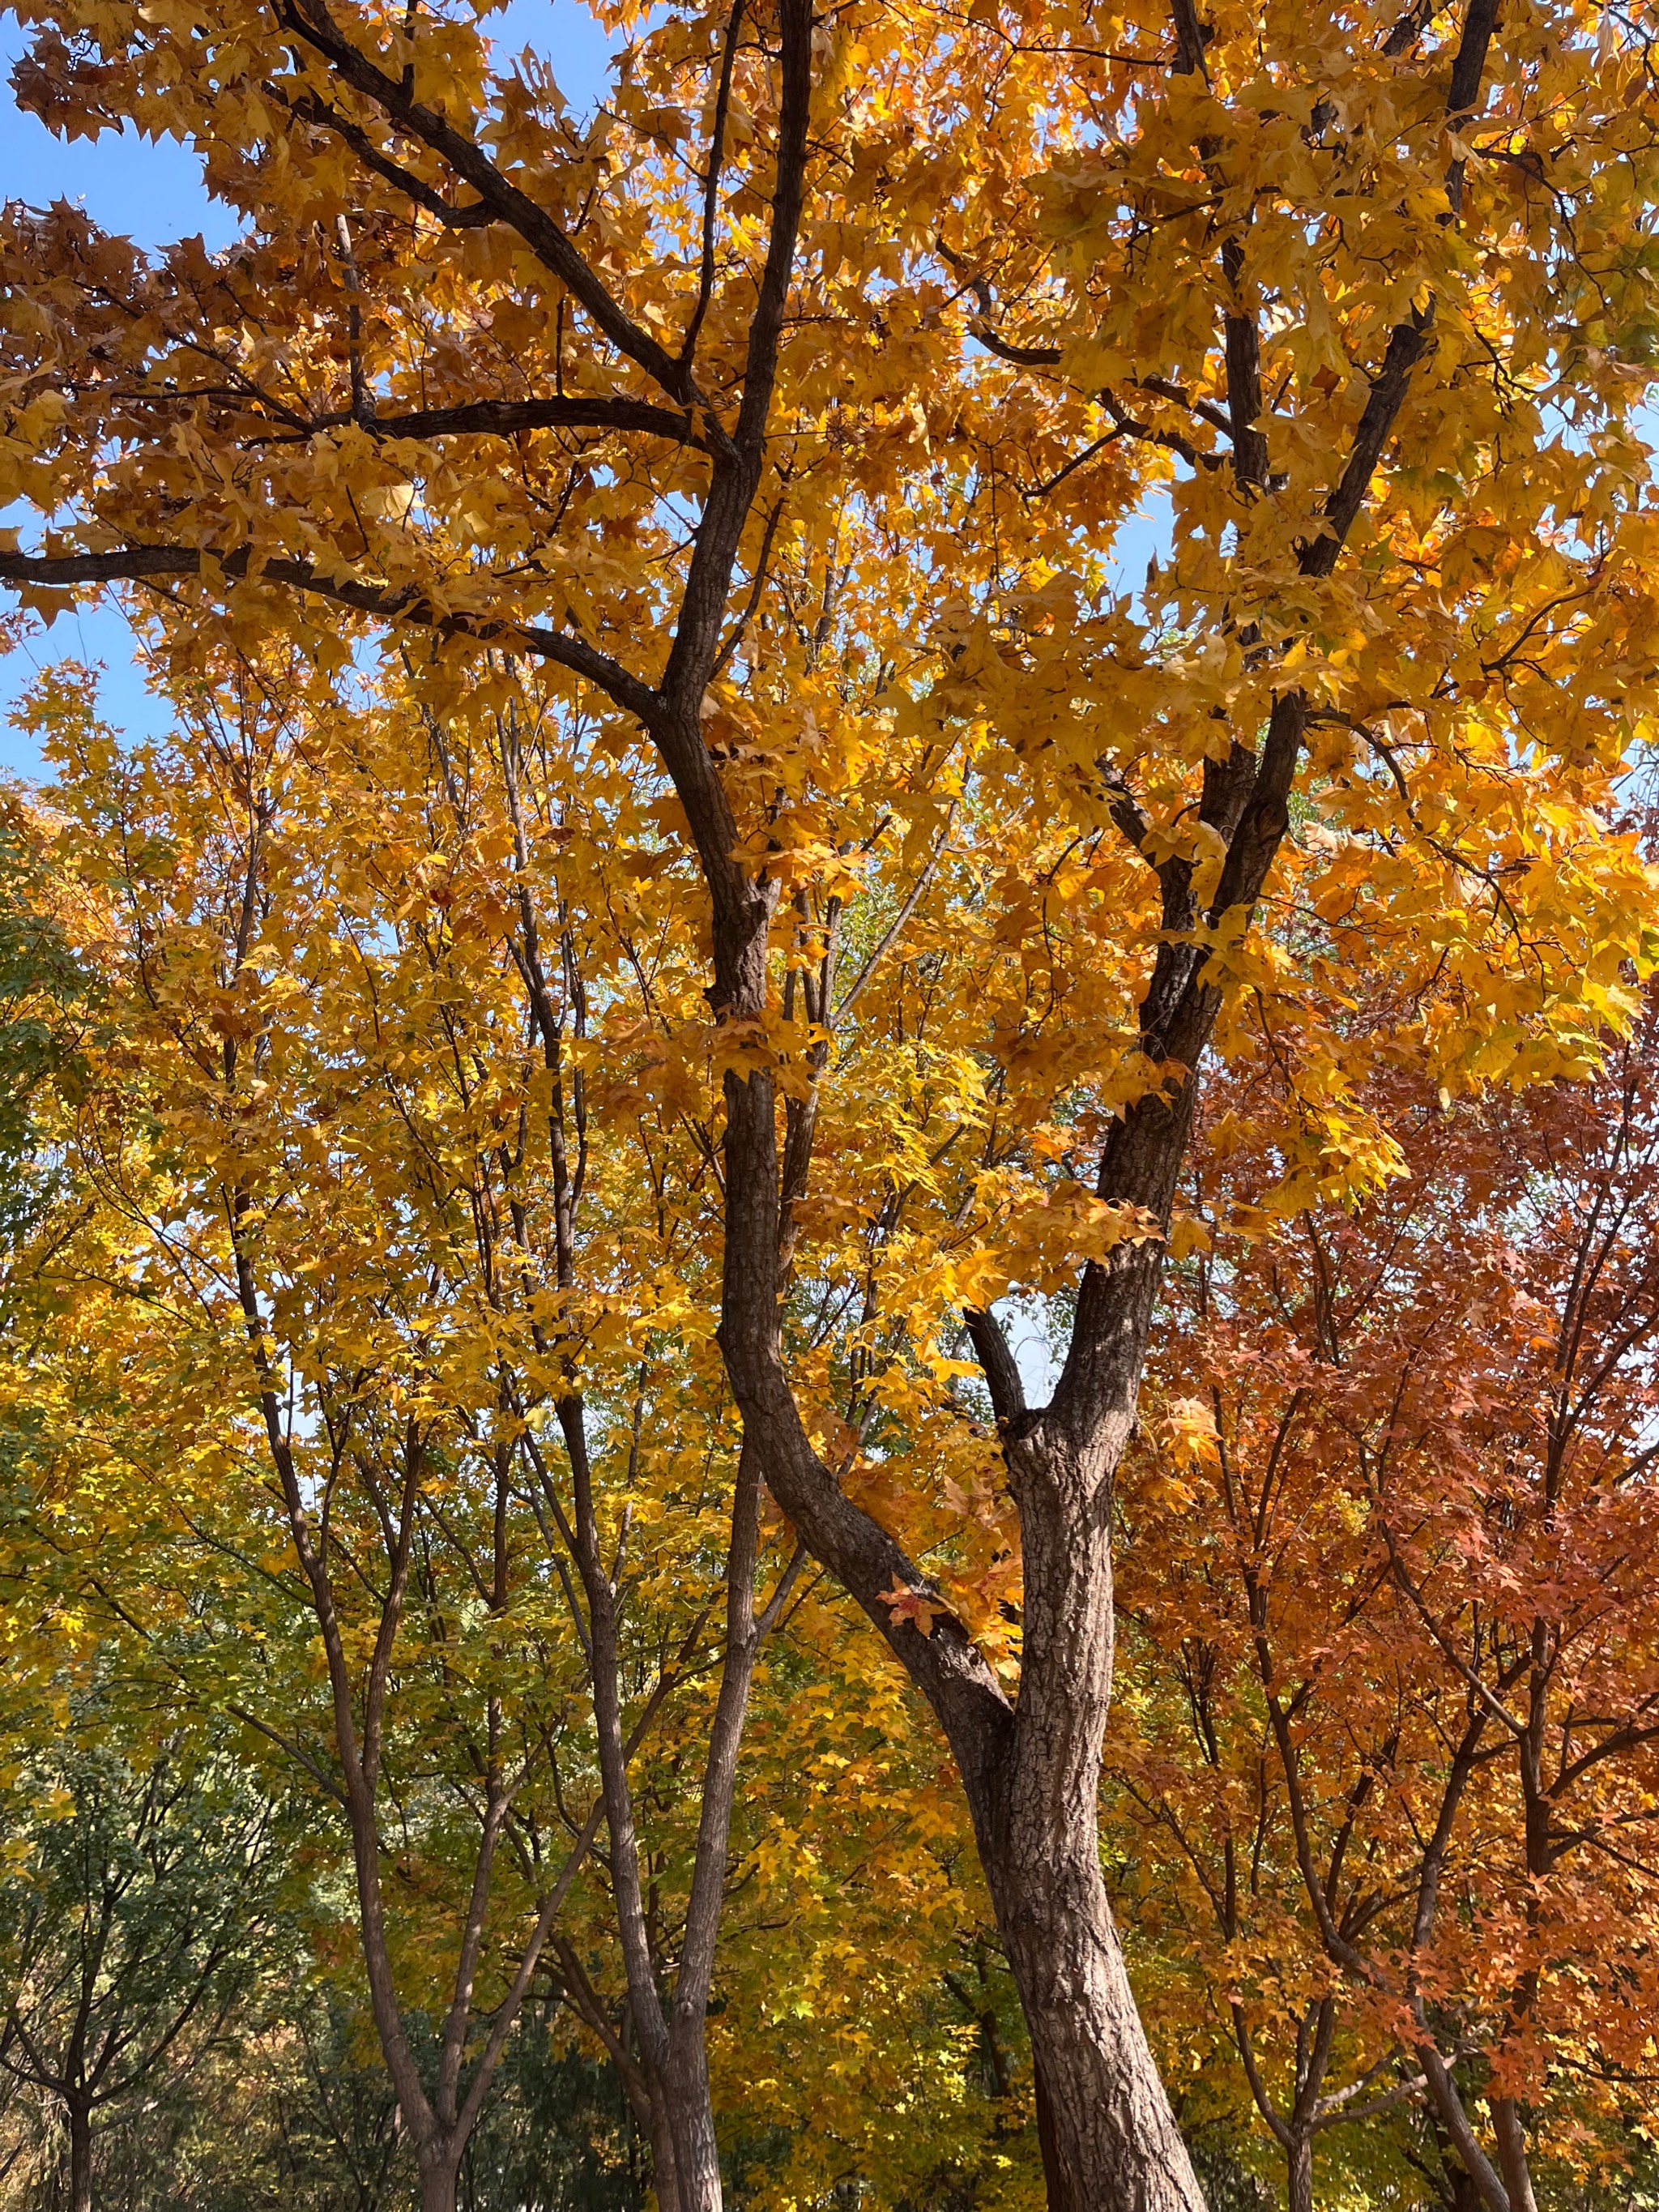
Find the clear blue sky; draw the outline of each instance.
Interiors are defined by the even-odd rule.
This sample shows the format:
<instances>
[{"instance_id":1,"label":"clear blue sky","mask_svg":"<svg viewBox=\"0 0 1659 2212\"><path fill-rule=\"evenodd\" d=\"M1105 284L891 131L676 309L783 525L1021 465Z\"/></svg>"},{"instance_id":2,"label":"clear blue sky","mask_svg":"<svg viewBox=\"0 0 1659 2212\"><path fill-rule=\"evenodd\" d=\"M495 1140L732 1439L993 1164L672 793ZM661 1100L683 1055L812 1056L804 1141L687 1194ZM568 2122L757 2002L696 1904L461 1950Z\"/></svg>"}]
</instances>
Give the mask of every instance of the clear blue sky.
<instances>
[{"instance_id":1,"label":"clear blue sky","mask_svg":"<svg viewBox=\"0 0 1659 2212\"><path fill-rule=\"evenodd\" d=\"M26 42L21 27L9 13L0 13L0 198L42 205L63 198L83 205L94 222L154 248L199 232L211 248L228 244L235 228L227 211L210 199L204 187L200 161L187 146L170 142L149 143L128 131L67 143L54 139L34 117L16 111L9 88L10 70ZM159 728L165 714L134 668L131 635L118 608L111 603L87 605L37 634L21 651L0 655L0 769L37 774L40 760L30 741L10 726L10 711L40 666L68 656L104 665L103 711L113 723L136 735ZM608 51L605 37L579 0L512 0L493 20L494 34L514 53L529 46L550 58L560 86L574 106L586 108L596 99L605 81Z\"/></svg>"}]
</instances>

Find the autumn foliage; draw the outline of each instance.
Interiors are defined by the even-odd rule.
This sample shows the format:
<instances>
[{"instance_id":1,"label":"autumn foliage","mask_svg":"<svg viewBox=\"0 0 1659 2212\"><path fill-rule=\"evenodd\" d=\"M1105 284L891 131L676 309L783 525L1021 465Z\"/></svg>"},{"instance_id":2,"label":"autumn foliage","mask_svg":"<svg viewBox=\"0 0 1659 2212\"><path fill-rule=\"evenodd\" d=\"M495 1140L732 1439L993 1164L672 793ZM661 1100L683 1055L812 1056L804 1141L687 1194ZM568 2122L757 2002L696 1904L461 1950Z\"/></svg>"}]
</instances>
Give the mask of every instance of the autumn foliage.
<instances>
[{"instance_id":1,"label":"autumn foliage","mask_svg":"<svg viewBox=\"0 0 1659 2212\"><path fill-rule=\"evenodd\" d=\"M1358 2123L1419 2101L1452 2168L1487 2159L1510 2191L1532 2193L1519 2111L1557 2185L1627 2154L1652 2063L1659 1692L1653 1595L1655 1347L1659 1342L1655 1013L1653 1002L1593 1081L1482 1102L1439 1100L1408 1072L1378 1078L1403 1152L1400 1177L1359 1208L1310 1207L1279 1234L1218 1248L1177 1274L1157 1455L1145 1455L1125 1502L1133 1530L1121 1590L1134 1650L1114 1756L1115 1786L1146 1939L1175 1953L1202 2033L1231 2044L1306 2203L1313 2147L1365 2161ZM1266 1065L1218 1097L1194 1193L1206 1214L1259 1178L1257 1104L1276 1078Z\"/></svg>"},{"instance_id":2,"label":"autumn foliage","mask_svg":"<svg viewBox=\"0 0 1659 2212\"><path fill-rule=\"evenodd\" d=\"M1645 1184L1655 877L1629 793L1652 734L1658 534L1644 427L1658 332L1653 23L1583 6L1085 6L613 8L614 83L580 116L545 55L506 56L471 6L25 0L19 96L70 137L124 123L191 141L240 236L148 257L68 206L8 208L0 236L0 495L18 507L0 577L36 616L109 588L131 612L172 733L142 747L102 725L84 672L49 672L26 711L58 768L33 890L88 1009L40 1074L41 1201L20 1245L5 1390L17 1449L20 1711L102 1663L209 1724L308 1803L399 2112L425 2212L451 2212L501 2085L550 2005L616 2086L663 2212L713 2212L757 2138L782 2202L862 2178L886 2197L1197 2212L1205 2147L1172 2020L1230 2051L1304 2203L1316 2136L1396 2124L1495 2212L1533 2212L1533 2167L1618 2124L1646 2067L1647 1765ZM1024 1325L1055 1348L1047 1401L1012 1341ZM1137 2002L1103 1867L1133 1921Z\"/></svg>"}]
</instances>

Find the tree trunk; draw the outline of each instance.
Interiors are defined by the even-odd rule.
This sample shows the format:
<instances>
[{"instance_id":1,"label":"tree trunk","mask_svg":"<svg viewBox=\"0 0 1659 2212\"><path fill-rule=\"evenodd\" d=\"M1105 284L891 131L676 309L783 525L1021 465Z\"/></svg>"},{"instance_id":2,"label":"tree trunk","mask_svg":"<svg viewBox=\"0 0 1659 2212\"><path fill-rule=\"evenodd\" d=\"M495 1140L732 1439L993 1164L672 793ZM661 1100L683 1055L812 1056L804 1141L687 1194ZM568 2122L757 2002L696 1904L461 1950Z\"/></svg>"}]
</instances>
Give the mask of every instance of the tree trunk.
<instances>
[{"instance_id":1,"label":"tree trunk","mask_svg":"<svg viewBox=\"0 0 1659 2212\"><path fill-rule=\"evenodd\" d=\"M70 2212L91 2212L93 2199L92 2164L92 2129L89 2106L75 2101L68 2106L70 2154Z\"/></svg>"},{"instance_id":2,"label":"tree trunk","mask_svg":"<svg viewBox=\"0 0 1659 2212\"><path fill-rule=\"evenodd\" d=\"M665 2100L659 2087L653 2085L649 2122L649 2133L652 2152L652 2185L658 2212L683 2212L672 2131Z\"/></svg>"},{"instance_id":3,"label":"tree trunk","mask_svg":"<svg viewBox=\"0 0 1659 2212\"><path fill-rule=\"evenodd\" d=\"M457 2185L459 2155L451 2146L441 2151L418 2152L421 2212L456 2212Z\"/></svg>"},{"instance_id":4,"label":"tree trunk","mask_svg":"<svg viewBox=\"0 0 1659 2212\"><path fill-rule=\"evenodd\" d=\"M1491 2100L1491 2110L1498 2153L1498 2166L1512 2212L1538 2212L1526 2149L1524 2135L1516 2103L1512 2098L1495 2098Z\"/></svg>"},{"instance_id":5,"label":"tree trunk","mask_svg":"<svg viewBox=\"0 0 1659 2212\"><path fill-rule=\"evenodd\" d=\"M1025 1588L1020 1689L1012 1710L983 1656L954 1620L934 1622L928 1635L892 1615L892 1586L927 1587L890 1535L851 1504L808 1442L781 1364L775 1283L753 1252L771 1264L779 1205L772 1093L765 1079L726 1078L727 1234L720 1342L744 1418L745 1440L759 1449L772 1490L806 1544L852 1590L928 1697L953 1747L1042 2087L1040 2130L1051 2212L1203 2212L1204 2201L1140 2024L1105 1894L1099 1858L1098 1796L1113 1657L1112 1480L1129 1434L1157 1277L1156 1253L1133 1251L1093 1288L1095 1304L1114 1308L1090 1333L1080 1407L1018 1413L1003 1423L1005 1455L1021 1520ZM1186 1099L1159 1110L1185 1131ZM1172 1188L1180 1142L1171 1141L1165 1179ZM1153 1118L1149 1109L1134 1118L1136 1134Z\"/></svg>"},{"instance_id":6,"label":"tree trunk","mask_svg":"<svg viewBox=\"0 0 1659 2212\"><path fill-rule=\"evenodd\" d=\"M1310 2134L1298 2133L1293 2136L1288 2153L1288 2197L1289 2212L1313 2212L1313 2141Z\"/></svg>"},{"instance_id":7,"label":"tree trunk","mask_svg":"<svg viewBox=\"0 0 1659 2212\"><path fill-rule=\"evenodd\" d=\"M1202 2212L1203 2198L1141 2025L1106 1895L1098 1850L1098 1791L1112 1669L1111 1481L1129 1423L1114 1419L1099 1444L1079 1450L1038 1416L1009 1433L1006 1455L1022 1516L1026 1597L1021 1688L1012 1744L996 1787L1000 1803L975 1810L982 1854L1007 1957L1030 2032L1040 2090L1040 2130L1051 2212Z\"/></svg>"},{"instance_id":8,"label":"tree trunk","mask_svg":"<svg viewBox=\"0 0 1659 2212\"><path fill-rule=\"evenodd\" d=\"M1050 2212L1203 2212L1203 2198L1141 2027L1100 1874L1097 1834L1091 1820L1082 1833L1055 1836L1040 1857L1024 1857L1018 1844L988 1870L1003 1941L1030 2033L1037 2078L1038 2119Z\"/></svg>"},{"instance_id":9,"label":"tree trunk","mask_svg":"<svg viewBox=\"0 0 1659 2212\"><path fill-rule=\"evenodd\" d=\"M727 1074L726 1249L720 1341L750 1443L757 1449L773 1492L806 1545L851 1590L930 1700L956 1754L1003 1942L1029 2030L1041 2093L1040 2130L1050 2212L1204 2212L1204 2199L1143 2032L1107 1900L1099 1859L1098 1796L1113 1658L1112 1485L1133 1422L1162 1255L1155 1243L1132 1243L1085 1273L1070 1353L1054 1404L1039 1413L998 1406L1011 1486L1020 1512L1024 1591L1020 1686L1013 1709L982 1655L953 1618L921 1629L894 1616L892 1589L928 1587L891 1537L852 1503L809 1443L782 1361L776 1279L780 1186L774 1090L765 1076ZM1117 1127L1101 1188L1166 1219L1191 1118L1193 1085L1142 1101ZM747 1012L765 1004L757 962L751 977L717 924L719 1000ZM1202 1053L1182 1034L1187 1066ZM764 946L759 924L745 943Z\"/></svg>"},{"instance_id":10,"label":"tree trunk","mask_svg":"<svg viewBox=\"0 0 1659 2212\"><path fill-rule=\"evenodd\" d=\"M1442 2118L1431 2104L1425 2108L1424 2121L1434 2146L1443 2177L1443 2185L1437 2192L1443 2203L1449 2208L1449 2212L1487 2212L1486 2198L1461 2157Z\"/></svg>"},{"instance_id":11,"label":"tree trunk","mask_svg":"<svg viewBox=\"0 0 1659 2212\"><path fill-rule=\"evenodd\" d=\"M709 2088L703 2023L698 2019L683 2049L672 2053L663 2088L669 2108L668 2125L672 2136L676 2193L675 2212L723 2212L723 2188Z\"/></svg>"}]
</instances>

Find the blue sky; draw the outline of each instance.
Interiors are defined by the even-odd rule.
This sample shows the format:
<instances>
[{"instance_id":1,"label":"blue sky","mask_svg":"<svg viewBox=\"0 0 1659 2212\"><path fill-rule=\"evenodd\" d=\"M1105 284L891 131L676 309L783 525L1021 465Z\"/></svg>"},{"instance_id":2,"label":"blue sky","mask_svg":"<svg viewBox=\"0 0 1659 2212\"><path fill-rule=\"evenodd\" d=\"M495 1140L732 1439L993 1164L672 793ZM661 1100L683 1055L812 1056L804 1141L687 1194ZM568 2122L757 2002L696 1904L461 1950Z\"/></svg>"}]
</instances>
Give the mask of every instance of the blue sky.
<instances>
[{"instance_id":1,"label":"blue sky","mask_svg":"<svg viewBox=\"0 0 1659 2212\"><path fill-rule=\"evenodd\" d=\"M129 131L66 143L52 137L36 118L16 110L9 86L10 70L26 44L23 31L10 14L0 14L0 198L41 205L63 198L83 205L95 222L152 248L199 232L211 249L228 244L235 226L204 188L200 161L187 146L171 142L147 143ZM118 608L112 604L88 605L34 635L21 651L0 654L0 768L34 775L41 765L33 744L10 725L10 712L40 667L66 657L104 664L103 712L117 726L137 736L161 727L165 711L149 694L133 662L132 635ZM551 59L559 84L574 106L588 107L604 83L608 52L605 36L578 0L514 0L494 18L495 33L514 53L528 46Z\"/></svg>"}]
</instances>

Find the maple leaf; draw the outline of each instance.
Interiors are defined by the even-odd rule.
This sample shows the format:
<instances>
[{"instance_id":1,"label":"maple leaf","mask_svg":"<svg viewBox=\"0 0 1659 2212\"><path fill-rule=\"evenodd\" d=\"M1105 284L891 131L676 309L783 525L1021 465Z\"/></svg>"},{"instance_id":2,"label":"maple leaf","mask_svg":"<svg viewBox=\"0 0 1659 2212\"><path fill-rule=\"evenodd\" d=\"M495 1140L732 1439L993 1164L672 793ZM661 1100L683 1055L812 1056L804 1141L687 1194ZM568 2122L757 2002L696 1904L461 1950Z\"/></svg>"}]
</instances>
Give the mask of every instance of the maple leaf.
<instances>
[{"instance_id":1,"label":"maple leaf","mask_svg":"<svg viewBox=\"0 0 1659 2212\"><path fill-rule=\"evenodd\" d=\"M920 1588L912 1588L897 1583L878 1594L881 1602L887 1607L890 1621L896 1626L905 1622L912 1623L924 1638L931 1635L933 1618L946 1613L949 1609L937 1595Z\"/></svg>"}]
</instances>

